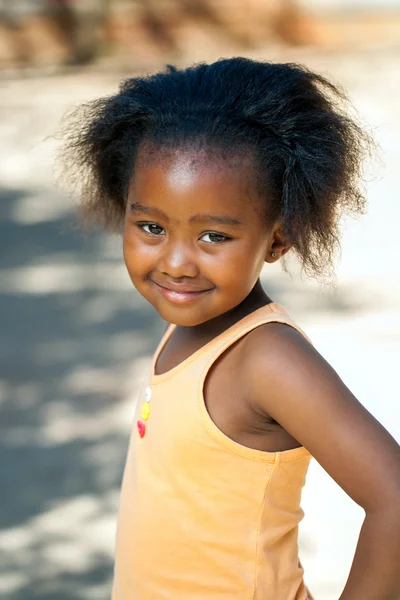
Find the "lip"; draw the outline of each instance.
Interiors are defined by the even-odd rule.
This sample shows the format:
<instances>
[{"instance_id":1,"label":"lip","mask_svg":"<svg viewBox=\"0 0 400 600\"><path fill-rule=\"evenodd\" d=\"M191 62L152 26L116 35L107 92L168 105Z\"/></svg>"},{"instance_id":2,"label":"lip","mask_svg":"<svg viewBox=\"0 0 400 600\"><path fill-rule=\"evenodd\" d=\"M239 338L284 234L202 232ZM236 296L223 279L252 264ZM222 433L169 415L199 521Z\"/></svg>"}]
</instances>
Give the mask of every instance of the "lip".
<instances>
[{"instance_id":1,"label":"lip","mask_svg":"<svg viewBox=\"0 0 400 600\"><path fill-rule=\"evenodd\" d=\"M202 290L191 289L187 287L182 289L177 287L173 289L165 287L152 280L150 282L165 298L171 302L178 304L183 304L195 301L201 296L210 291L214 288L210 288Z\"/></svg>"}]
</instances>

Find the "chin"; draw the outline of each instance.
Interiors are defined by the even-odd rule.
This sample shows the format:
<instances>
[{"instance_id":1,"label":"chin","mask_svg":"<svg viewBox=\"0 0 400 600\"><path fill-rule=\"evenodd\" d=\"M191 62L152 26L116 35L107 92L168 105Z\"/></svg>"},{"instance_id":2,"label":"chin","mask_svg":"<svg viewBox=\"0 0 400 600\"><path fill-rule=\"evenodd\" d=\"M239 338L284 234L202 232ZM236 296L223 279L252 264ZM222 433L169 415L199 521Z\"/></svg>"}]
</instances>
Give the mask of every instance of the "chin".
<instances>
[{"instance_id":1,"label":"chin","mask_svg":"<svg viewBox=\"0 0 400 600\"><path fill-rule=\"evenodd\" d=\"M181 308L173 310L174 308L157 306L153 304L154 307L162 319L172 324L184 327L194 327L210 320L217 315L209 315L205 314L201 311L196 311L195 309L187 310Z\"/></svg>"},{"instance_id":2,"label":"chin","mask_svg":"<svg viewBox=\"0 0 400 600\"><path fill-rule=\"evenodd\" d=\"M158 311L161 317L166 321L175 325L186 327L194 327L203 323L209 320L208 318L202 317L198 315L184 314L183 311L178 314L173 314L173 311L166 311L164 312Z\"/></svg>"}]
</instances>

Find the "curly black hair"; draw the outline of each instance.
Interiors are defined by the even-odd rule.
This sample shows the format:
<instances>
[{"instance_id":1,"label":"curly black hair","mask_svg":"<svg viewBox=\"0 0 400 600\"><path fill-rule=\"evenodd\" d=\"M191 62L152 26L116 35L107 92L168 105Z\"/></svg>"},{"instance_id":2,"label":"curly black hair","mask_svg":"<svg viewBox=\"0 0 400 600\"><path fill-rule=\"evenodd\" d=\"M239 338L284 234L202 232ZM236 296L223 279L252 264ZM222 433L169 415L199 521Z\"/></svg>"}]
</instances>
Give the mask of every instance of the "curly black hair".
<instances>
[{"instance_id":1,"label":"curly black hair","mask_svg":"<svg viewBox=\"0 0 400 600\"><path fill-rule=\"evenodd\" d=\"M129 184L134 174L135 163L141 143L149 141L158 148L203 147L234 155L246 151L254 156L257 187L268 208L269 217L280 220L285 238L299 258L305 274L321 278L331 273L336 250L340 249L339 234L339 220L343 213L362 214L365 210L365 199L360 187L363 159L373 143L369 135L350 114L348 99L343 89L301 65L293 63L274 63L238 57L229 59L220 59L211 64L202 62L181 70L169 64L161 71L151 75L134 77L122 82L118 93L80 106L67 116L62 126L65 142L62 153L63 169L70 181L79 184L83 211L86 220L99 222L108 229L120 230L123 222Z\"/></svg>"}]
</instances>

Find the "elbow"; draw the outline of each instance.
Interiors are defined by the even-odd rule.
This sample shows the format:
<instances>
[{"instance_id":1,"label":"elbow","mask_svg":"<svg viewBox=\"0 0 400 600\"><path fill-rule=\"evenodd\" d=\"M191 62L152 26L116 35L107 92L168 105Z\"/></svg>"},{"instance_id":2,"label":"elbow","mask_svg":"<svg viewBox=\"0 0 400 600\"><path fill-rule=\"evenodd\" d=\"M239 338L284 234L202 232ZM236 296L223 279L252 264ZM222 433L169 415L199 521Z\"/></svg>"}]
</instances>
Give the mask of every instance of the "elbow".
<instances>
[{"instance_id":1,"label":"elbow","mask_svg":"<svg viewBox=\"0 0 400 600\"><path fill-rule=\"evenodd\" d=\"M366 519L380 523L391 536L397 536L400 544L400 495L396 501L388 502L380 505L371 509L364 509L365 511Z\"/></svg>"},{"instance_id":2,"label":"elbow","mask_svg":"<svg viewBox=\"0 0 400 600\"><path fill-rule=\"evenodd\" d=\"M377 513L381 516L386 515L388 519L392 520L394 525L400 523L400 471L397 477L397 471L394 475L393 472L387 474L383 481L381 477L380 485L375 487L374 493L365 498L361 505L367 515Z\"/></svg>"}]
</instances>

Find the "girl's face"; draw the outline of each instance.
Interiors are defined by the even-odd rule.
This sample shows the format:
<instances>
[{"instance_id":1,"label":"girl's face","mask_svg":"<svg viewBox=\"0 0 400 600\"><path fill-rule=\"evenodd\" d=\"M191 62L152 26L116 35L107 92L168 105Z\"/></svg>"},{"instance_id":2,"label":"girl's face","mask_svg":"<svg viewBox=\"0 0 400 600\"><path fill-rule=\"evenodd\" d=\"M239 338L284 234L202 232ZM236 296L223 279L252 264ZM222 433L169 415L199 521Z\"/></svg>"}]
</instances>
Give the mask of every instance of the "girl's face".
<instances>
[{"instance_id":1,"label":"girl's face","mask_svg":"<svg viewBox=\"0 0 400 600\"><path fill-rule=\"evenodd\" d=\"M277 251L273 227L262 214L262 203L249 184L250 160L244 159L229 162L210 158L198 151L161 153L151 162L138 160L128 196L123 237L124 259L133 284L167 322L185 326L195 326L219 316L240 304L248 295L256 283L265 260L270 257L273 250Z\"/></svg>"}]
</instances>

